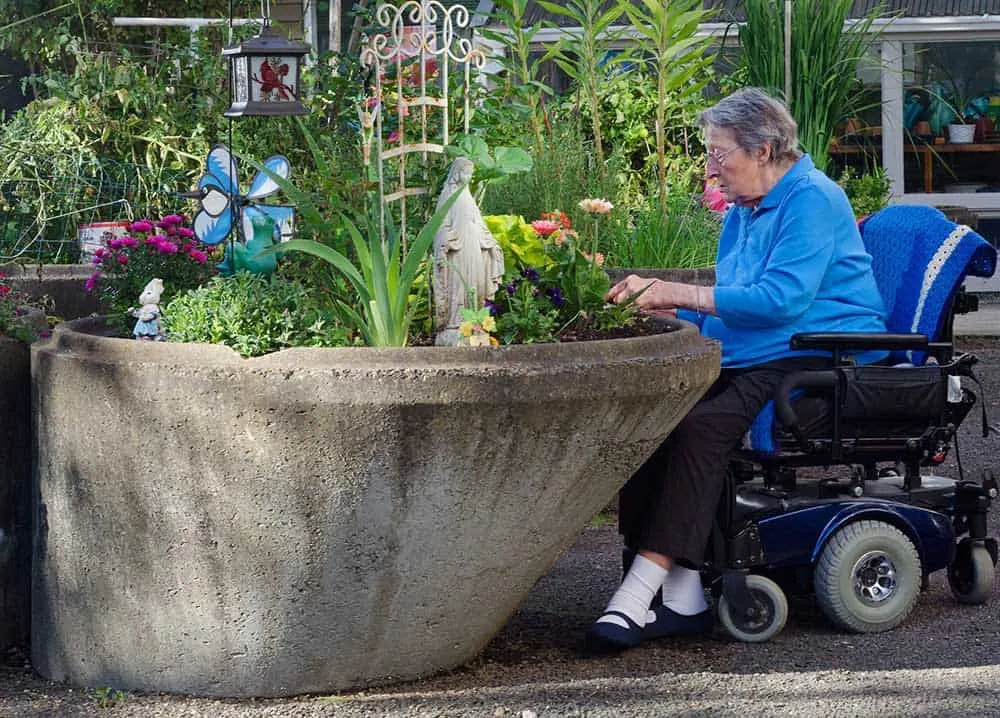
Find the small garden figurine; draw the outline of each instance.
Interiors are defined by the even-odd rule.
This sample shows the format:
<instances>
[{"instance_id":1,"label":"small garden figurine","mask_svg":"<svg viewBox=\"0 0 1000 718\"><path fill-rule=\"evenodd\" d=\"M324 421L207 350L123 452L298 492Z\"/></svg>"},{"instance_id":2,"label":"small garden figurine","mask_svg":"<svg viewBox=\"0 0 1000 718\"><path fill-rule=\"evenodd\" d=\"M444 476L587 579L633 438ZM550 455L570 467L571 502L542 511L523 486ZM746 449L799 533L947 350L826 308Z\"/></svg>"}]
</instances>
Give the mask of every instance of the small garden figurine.
<instances>
[{"instance_id":1,"label":"small garden figurine","mask_svg":"<svg viewBox=\"0 0 1000 718\"><path fill-rule=\"evenodd\" d=\"M462 309L478 309L492 297L502 282L504 271L503 251L487 226L468 186L474 170L474 164L466 158L460 157L454 160L438 203L438 209L457 191L462 190L435 236L433 285L434 308L438 334L436 340L437 345L454 345L462 342L458 329L462 321Z\"/></svg>"},{"instance_id":2,"label":"small garden figurine","mask_svg":"<svg viewBox=\"0 0 1000 718\"><path fill-rule=\"evenodd\" d=\"M159 304L164 287L162 278L154 278L148 283L139 297L140 308L129 308L129 314L138 319L133 330L133 336L137 339L147 341L165 341L166 337L160 324L161 312Z\"/></svg>"}]
</instances>

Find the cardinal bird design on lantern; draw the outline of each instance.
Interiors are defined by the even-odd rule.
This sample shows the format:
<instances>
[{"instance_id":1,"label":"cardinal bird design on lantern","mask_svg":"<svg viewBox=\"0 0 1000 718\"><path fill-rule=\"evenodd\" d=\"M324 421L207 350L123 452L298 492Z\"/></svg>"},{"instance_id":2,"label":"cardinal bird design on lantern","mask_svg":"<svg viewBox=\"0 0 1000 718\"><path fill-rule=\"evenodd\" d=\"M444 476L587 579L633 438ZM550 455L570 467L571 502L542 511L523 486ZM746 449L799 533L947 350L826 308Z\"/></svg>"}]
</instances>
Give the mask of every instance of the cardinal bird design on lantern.
<instances>
[{"instance_id":1,"label":"cardinal bird design on lantern","mask_svg":"<svg viewBox=\"0 0 1000 718\"><path fill-rule=\"evenodd\" d=\"M289 64L280 62L280 58L276 57L262 59L259 69L259 77L255 74L252 80L260 85L261 101L271 101L275 92L281 101L289 101L295 98L294 89L285 83L284 78L289 74Z\"/></svg>"}]
</instances>

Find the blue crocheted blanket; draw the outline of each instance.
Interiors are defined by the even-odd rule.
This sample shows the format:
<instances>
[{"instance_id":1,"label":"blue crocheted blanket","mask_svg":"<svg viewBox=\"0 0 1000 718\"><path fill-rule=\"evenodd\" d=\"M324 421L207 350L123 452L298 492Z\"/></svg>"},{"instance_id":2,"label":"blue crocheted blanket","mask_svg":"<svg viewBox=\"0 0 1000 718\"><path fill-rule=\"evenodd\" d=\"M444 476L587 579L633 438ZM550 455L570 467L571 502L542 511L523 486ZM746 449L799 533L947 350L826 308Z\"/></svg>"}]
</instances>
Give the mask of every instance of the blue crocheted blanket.
<instances>
[{"instance_id":1,"label":"blue crocheted blanket","mask_svg":"<svg viewBox=\"0 0 1000 718\"><path fill-rule=\"evenodd\" d=\"M967 276L990 277L996 269L997 251L983 238L969 227L953 223L938 209L926 206L895 205L877 212L859 223L864 243L873 260L873 271L884 302L888 332L926 334L932 341L951 338L940 336L947 319L946 307ZM758 416L747 435L746 447L762 453L776 452L774 406L769 402ZM890 360L921 365L926 359L926 352L898 352Z\"/></svg>"}]
</instances>

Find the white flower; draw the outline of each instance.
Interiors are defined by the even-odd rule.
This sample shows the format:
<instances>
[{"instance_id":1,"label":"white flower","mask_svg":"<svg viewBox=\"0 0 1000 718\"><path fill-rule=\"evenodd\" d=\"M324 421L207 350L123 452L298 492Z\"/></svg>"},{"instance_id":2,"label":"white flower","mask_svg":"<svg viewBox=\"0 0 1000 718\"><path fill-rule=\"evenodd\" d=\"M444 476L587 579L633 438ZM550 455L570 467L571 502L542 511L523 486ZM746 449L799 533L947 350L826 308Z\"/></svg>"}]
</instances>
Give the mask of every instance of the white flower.
<instances>
[{"instance_id":1,"label":"white flower","mask_svg":"<svg viewBox=\"0 0 1000 718\"><path fill-rule=\"evenodd\" d=\"M589 198L579 201L578 206L585 212L596 214L607 214L612 210L614 205L611 202L604 199Z\"/></svg>"}]
</instances>

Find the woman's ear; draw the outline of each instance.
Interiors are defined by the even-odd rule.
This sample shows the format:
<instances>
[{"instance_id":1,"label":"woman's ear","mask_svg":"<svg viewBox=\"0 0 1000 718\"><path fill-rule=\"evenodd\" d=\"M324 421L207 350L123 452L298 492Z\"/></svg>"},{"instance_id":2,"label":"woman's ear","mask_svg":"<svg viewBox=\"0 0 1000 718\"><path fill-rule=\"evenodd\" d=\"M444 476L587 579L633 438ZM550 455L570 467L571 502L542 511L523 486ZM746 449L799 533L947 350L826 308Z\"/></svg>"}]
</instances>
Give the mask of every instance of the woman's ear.
<instances>
[{"instance_id":1,"label":"woman's ear","mask_svg":"<svg viewBox=\"0 0 1000 718\"><path fill-rule=\"evenodd\" d=\"M757 156L756 158L759 165L762 166L772 161L774 157L773 146L769 143L764 143L756 152Z\"/></svg>"}]
</instances>

